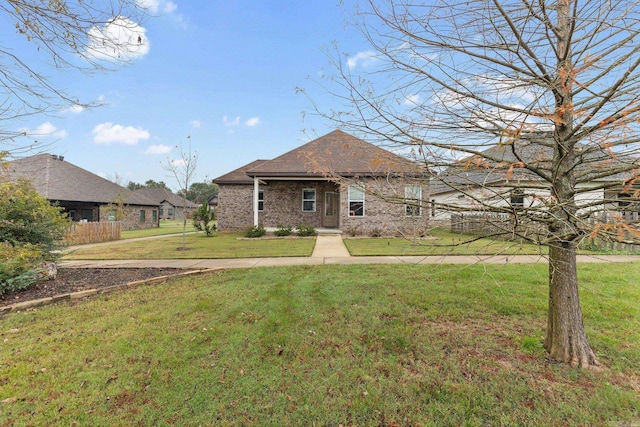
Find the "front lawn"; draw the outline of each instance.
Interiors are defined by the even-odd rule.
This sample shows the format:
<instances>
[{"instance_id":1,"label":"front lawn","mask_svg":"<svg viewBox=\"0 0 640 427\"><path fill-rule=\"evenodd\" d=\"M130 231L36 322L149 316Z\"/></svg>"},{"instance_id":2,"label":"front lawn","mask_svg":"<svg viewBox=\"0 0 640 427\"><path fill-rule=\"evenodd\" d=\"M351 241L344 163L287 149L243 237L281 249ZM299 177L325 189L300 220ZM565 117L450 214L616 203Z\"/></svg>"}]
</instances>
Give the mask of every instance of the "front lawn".
<instances>
[{"instance_id":1,"label":"front lawn","mask_svg":"<svg viewBox=\"0 0 640 427\"><path fill-rule=\"evenodd\" d=\"M134 230L127 230L121 231L121 239L128 239L161 235L167 235L181 233L183 232L183 221L167 220L160 220L160 227ZM186 232L192 232L196 231L191 221L189 219L187 222Z\"/></svg>"},{"instance_id":2,"label":"front lawn","mask_svg":"<svg viewBox=\"0 0 640 427\"><path fill-rule=\"evenodd\" d=\"M130 241L92 247L79 247L70 252L66 253L63 259L71 260L134 259L198 259L223 258L287 257L308 256L312 254L315 243L315 238L261 239L238 239L243 233L217 233L212 237L208 237L203 233L185 235L188 250L178 250L182 245L182 234L148 240Z\"/></svg>"},{"instance_id":3,"label":"front lawn","mask_svg":"<svg viewBox=\"0 0 640 427\"><path fill-rule=\"evenodd\" d=\"M77 302L6 315L1 321L0 425L258 425L387 426L516 425L520 426L633 425L640 423L640 306L640 264L617 265L617 269L603 269L601 264L579 265L584 314L590 340L604 367L596 370L578 370L547 361L541 345L546 323L547 273L545 265L469 266L430 265L306 266L228 270L204 276L179 279Z\"/></svg>"},{"instance_id":4,"label":"front lawn","mask_svg":"<svg viewBox=\"0 0 640 427\"><path fill-rule=\"evenodd\" d=\"M423 239L399 238L345 238L344 243L352 256L384 256L445 255L491 255L502 254L506 255L521 254L547 254L547 248L531 244L489 239L485 238L479 239L474 236L456 234L442 229L434 229L429 231L429 236Z\"/></svg>"}]
</instances>

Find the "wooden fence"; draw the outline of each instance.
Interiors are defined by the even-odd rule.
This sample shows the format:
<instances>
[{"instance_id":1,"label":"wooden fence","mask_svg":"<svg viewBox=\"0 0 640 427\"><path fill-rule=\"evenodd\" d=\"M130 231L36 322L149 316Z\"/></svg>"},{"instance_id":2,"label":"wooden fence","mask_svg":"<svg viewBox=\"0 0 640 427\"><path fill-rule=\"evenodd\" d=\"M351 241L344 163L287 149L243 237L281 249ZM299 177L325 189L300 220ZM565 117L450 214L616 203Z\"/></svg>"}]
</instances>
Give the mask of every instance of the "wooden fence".
<instances>
[{"instance_id":1,"label":"wooden fence","mask_svg":"<svg viewBox=\"0 0 640 427\"><path fill-rule=\"evenodd\" d=\"M539 241L547 239L549 233L544 224L534 222L526 218L521 218L518 224L514 223L513 217L507 214L488 213L484 214L451 214L451 232L461 234L468 234L478 236L486 236L490 235L497 236L501 235L507 239L511 236L527 236ZM587 239L579 246L583 249L598 251L606 251L640 253L640 245L637 238L628 233L618 241L613 238L606 240L601 238ZM602 222L602 218L590 218L587 222L594 224Z\"/></svg>"},{"instance_id":2,"label":"wooden fence","mask_svg":"<svg viewBox=\"0 0 640 427\"><path fill-rule=\"evenodd\" d=\"M102 242L108 241L119 240L121 236L121 221L115 221L113 222L97 222L75 223L72 224L65 238L66 243L69 245L77 245Z\"/></svg>"},{"instance_id":3,"label":"wooden fence","mask_svg":"<svg viewBox=\"0 0 640 427\"><path fill-rule=\"evenodd\" d=\"M530 235L534 234L543 236L548 233L545 226L525 217L519 218L518 222L515 222L513 216L508 214L492 213L483 213L481 214L452 214L450 227L453 233L477 235L477 236L498 235L503 235L508 236L517 233L525 235Z\"/></svg>"}]
</instances>

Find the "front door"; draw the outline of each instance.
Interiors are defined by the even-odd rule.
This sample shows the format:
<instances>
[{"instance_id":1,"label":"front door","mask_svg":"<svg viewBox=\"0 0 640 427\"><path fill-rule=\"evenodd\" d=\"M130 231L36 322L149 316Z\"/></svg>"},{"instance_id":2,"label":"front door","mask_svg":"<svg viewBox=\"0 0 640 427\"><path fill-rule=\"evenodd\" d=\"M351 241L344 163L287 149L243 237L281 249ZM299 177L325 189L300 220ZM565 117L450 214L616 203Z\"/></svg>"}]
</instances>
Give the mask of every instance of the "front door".
<instances>
[{"instance_id":1,"label":"front door","mask_svg":"<svg viewBox=\"0 0 640 427\"><path fill-rule=\"evenodd\" d=\"M323 227L334 228L338 227L338 205L339 201L338 197L338 193L332 192L325 192L324 197Z\"/></svg>"}]
</instances>

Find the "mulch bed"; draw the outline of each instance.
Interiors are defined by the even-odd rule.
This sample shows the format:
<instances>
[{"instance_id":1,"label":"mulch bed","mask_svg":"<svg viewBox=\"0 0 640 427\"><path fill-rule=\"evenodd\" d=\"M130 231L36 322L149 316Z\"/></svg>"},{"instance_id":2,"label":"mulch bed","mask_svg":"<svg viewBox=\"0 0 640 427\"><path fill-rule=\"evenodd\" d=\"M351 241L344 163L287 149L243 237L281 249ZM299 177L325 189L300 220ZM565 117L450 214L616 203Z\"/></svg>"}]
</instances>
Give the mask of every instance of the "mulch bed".
<instances>
[{"instance_id":1,"label":"mulch bed","mask_svg":"<svg viewBox=\"0 0 640 427\"><path fill-rule=\"evenodd\" d=\"M17 303L50 297L57 295L93 289L97 289L117 285L123 285L130 282L181 273L186 270L174 268L60 268L56 279L41 282L27 289L13 293L0 295L0 306L4 306Z\"/></svg>"}]
</instances>

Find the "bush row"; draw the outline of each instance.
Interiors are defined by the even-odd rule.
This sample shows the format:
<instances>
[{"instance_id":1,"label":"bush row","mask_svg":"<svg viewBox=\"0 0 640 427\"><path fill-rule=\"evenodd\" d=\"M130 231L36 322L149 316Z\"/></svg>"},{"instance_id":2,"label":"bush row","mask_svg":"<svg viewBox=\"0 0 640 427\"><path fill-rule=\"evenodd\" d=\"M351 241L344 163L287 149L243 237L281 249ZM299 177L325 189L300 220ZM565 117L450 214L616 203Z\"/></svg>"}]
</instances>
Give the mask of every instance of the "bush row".
<instances>
[{"instance_id":1,"label":"bush row","mask_svg":"<svg viewBox=\"0 0 640 427\"><path fill-rule=\"evenodd\" d=\"M296 230L295 235L299 237L316 236L317 232L315 228L308 224L298 224L295 228ZM263 237L266 233L266 229L262 226L253 226L245 231L244 236L250 238L256 238ZM288 236L292 234L294 229L290 226L278 225L276 230L274 231L274 235L279 237Z\"/></svg>"}]
</instances>

